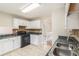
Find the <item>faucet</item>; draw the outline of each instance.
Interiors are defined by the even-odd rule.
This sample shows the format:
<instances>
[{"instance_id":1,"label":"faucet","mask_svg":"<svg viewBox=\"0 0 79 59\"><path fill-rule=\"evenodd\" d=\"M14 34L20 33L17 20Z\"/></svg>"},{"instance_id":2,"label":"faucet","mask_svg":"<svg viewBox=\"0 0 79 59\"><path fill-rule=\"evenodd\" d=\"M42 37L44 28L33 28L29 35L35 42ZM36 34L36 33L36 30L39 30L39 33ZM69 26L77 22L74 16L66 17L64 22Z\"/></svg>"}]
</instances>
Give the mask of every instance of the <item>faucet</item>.
<instances>
[{"instance_id":1,"label":"faucet","mask_svg":"<svg viewBox=\"0 0 79 59\"><path fill-rule=\"evenodd\" d=\"M73 48L73 46L70 42L69 44L69 39L72 34L72 32L70 31L68 31L69 33L67 37L67 42L69 46L69 50L72 50Z\"/></svg>"}]
</instances>

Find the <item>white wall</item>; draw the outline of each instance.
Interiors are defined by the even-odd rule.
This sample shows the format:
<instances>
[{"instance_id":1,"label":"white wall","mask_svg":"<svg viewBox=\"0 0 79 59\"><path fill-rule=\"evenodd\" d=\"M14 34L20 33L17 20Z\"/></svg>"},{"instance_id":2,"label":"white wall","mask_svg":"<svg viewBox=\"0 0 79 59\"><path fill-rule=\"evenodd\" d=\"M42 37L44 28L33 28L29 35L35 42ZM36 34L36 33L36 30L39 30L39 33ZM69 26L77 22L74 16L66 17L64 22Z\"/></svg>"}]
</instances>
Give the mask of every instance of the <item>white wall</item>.
<instances>
[{"instance_id":1,"label":"white wall","mask_svg":"<svg viewBox=\"0 0 79 59\"><path fill-rule=\"evenodd\" d=\"M42 31L43 35L47 33L52 31L52 27L51 16L47 16L49 17L45 17L41 18L41 23Z\"/></svg>"},{"instance_id":2,"label":"white wall","mask_svg":"<svg viewBox=\"0 0 79 59\"><path fill-rule=\"evenodd\" d=\"M52 17L51 16L48 16L39 18L40 20L40 22L42 30L42 35L40 37L40 42L41 44L45 44L46 46L47 41L50 40L51 40L52 34L51 35L52 29L52 22L51 21Z\"/></svg>"},{"instance_id":3,"label":"white wall","mask_svg":"<svg viewBox=\"0 0 79 59\"><path fill-rule=\"evenodd\" d=\"M6 26L11 27L12 25L12 16L9 15L4 13L0 13L0 26L4 26L8 27Z\"/></svg>"},{"instance_id":4,"label":"white wall","mask_svg":"<svg viewBox=\"0 0 79 59\"><path fill-rule=\"evenodd\" d=\"M59 35L66 35L67 33L66 34L65 23L65 8L64 7L53 11L52 14L52 16L46 17L41 18L41 23L43 35L45 34L50 35L51 33L50 39L51 37L52 41L53 44L57 39ZM49 39L49 38L47 39L48 41Z\"/></svg>"},{"instance_id":5,"label":"white wall","mask_svg":"<svg viewBox=\"0 0 79 59\"><path fill-rule=\"evenodd\" d=\"M53 36L52 34L53 38L52 40L54 44L55 40L56 41L59 35L66 35L65 24L65 8L61 8L57 10L56 9L53 13L52 11L52 30Z\"/></svg>"},{"instance_id":6,"label":"white wall","mask_svg":"<svg viewBox=\"0 0 79 59\"><path fill-rule=\"evenodd\" d=\"M1 27L0 25L0 35L10 34L14 33L12 31L12 27Z\"/></svg>"},{"instance_id":7,"label":"white wall","mask_svg":"<svg viewBox=\"0 0 79 59\"><path fill-rule=\"evenodd\" d=\"M12 34L12 30L13 28L17 28L16 25L19 25L20 22L20 25L26 26L25 25L27 26L27 21L23 19L14 17L14 16L4 13L0 13L0 35L7 34ZM15 19L19 19L20 20L17 20ZM14 18L15 20L15 21L14 23Z\"/></svg>"},{"instance_id":8,"label":"white wall","mask_svg":"<svg viewBox=\"0 0 79 59\"><path fill-rule=\"evenodd\" d=\"M13 17L9 15L4 13L0 13L0 35L8 34L12 34L12 19Z\"/></svg>"}]
</instances>

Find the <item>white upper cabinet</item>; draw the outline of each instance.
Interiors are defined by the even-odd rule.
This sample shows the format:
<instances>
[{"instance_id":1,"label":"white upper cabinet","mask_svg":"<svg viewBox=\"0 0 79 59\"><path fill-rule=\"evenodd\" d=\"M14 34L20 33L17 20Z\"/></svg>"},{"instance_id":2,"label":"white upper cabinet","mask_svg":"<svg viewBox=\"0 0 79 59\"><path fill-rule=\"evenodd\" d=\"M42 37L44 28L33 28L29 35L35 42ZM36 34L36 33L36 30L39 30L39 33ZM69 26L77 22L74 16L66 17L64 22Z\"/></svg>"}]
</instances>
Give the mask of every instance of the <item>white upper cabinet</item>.
<instances>
[{"instance_id":1,"label":"white upper cabinet","mask_svg":"<svg viewBox=\"0 0 79 59\"><path fill-rule=\"evenodd\" d=\"M27 26L27 20L22 19L18 18L14 18L13 21L13 26L14 28L18 28L20 24L22 26Z\"/></svg>"},{"instance_id":2,"label":"white upper cabinet","mask_svg":"<svg viewBox=\"0 0 79 59\"><path fill-rule=\"evenodd\" d=\"M28 24L27 28L34 29L40 29L41 27L41 21L39 20L31 20L33 21L29 21Z\"/></svg>"},{"instance_id":3,"label":"white upper cabinet","mask_svg":"<svg viewBox=\"0 0 79 59\"><path fill-rule=\"evenodd\" d=\"M16 18L14 18L13 21L13 28L18 28L20 26L18 25L25 26L27 27L25 28L32 29L40 29L41 27L40 20L39 19L30 21L22 19Z\"/></svg>"}]
</instances>

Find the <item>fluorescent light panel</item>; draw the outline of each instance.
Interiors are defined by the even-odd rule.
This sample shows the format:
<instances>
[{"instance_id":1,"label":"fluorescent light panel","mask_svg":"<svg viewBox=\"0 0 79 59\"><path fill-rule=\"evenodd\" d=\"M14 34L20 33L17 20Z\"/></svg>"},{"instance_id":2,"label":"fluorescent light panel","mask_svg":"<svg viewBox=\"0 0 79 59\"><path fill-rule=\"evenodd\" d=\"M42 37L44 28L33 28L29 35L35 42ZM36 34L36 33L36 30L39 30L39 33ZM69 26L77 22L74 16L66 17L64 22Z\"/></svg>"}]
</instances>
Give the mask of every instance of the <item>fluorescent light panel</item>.
<instances>
[{"instance_id":1,"label":"fluorescent light panel","mask_svg":"<svg viewBox=\"0 0 79 59\"><path fill-rule=\"evenodd\" d=\"M36 8L40 6L40 4L34 3L36 4L32 4L27 7L23 8L22 11L24 13L29 12Z\"/></svg>"}]
</instances>

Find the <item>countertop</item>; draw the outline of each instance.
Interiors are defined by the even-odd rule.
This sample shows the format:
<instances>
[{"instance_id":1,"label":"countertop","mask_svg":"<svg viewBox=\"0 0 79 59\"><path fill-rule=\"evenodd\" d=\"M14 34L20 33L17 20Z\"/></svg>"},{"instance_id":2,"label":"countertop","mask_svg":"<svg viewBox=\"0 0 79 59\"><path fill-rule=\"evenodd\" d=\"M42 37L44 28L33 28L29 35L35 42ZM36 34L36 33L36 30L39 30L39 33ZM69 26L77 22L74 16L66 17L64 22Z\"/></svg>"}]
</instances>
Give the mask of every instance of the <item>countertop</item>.
<instances>
[{"instance_id":1,"label":"countertop","mask_svg":"<svg viewBox=\"0 0 79 59\"><path fill-rule=\"evenodd\" d=\"M0 39L8 38L13 37L20 36L22 35L12 34L7 34L3 35L0 35ZM26 32L28 33L24 34L25 35L29 34L40 35L43 33L39 32Z\"/></svg>"},{"instance_id":2,"label":"countertop","mask_svg":"<svg viewBox=\"0 0 79 59\"><path fill-rule=\"evenodd\" d=\"M0 39L8 38L13 37L19 36L21 35L11 34L8 34L4 35L0 35Z\"/></svg>"},{"instance_id":3,"label":"countertop","mask_svg":"<svg viewBox=\"0 0 79 59\"><path fill-rule=\"evenodd\" d=\"M29 34L41 35L43 33L39 32L29 32Z\"/></svg>"}]
</instances>

